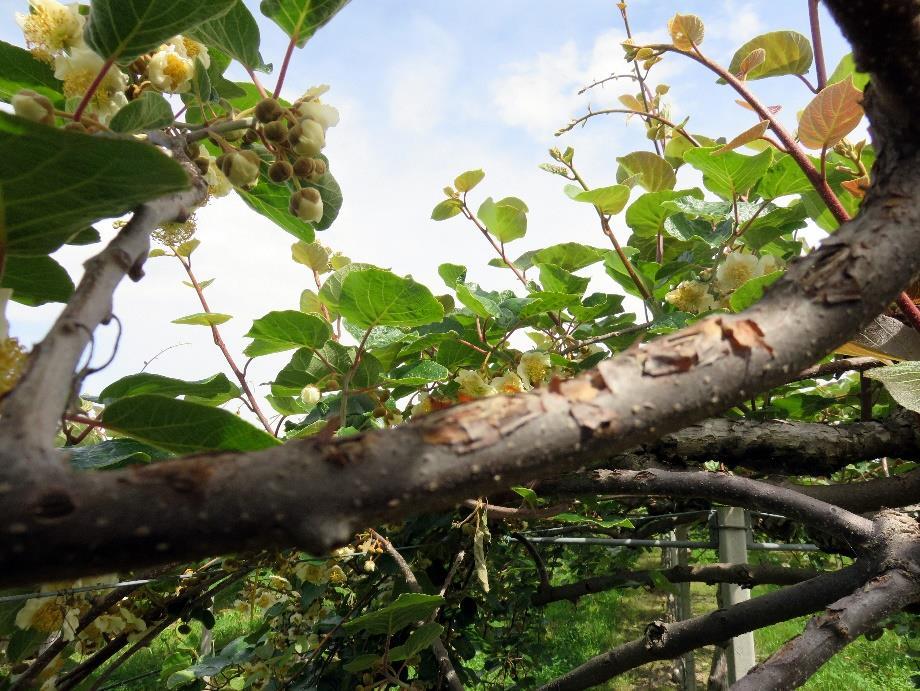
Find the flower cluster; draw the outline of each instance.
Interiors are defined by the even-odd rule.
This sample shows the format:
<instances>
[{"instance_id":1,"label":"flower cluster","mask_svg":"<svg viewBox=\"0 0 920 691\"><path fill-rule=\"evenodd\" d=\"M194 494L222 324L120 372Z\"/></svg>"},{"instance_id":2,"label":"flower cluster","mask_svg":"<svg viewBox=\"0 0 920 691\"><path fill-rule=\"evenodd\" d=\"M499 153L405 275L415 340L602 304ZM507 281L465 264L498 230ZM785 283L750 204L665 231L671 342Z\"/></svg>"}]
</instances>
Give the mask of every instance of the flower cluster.
<instances>
[{"instance_id":1,"label":"flower cluster","mask_svg":"<svg viewBox=\"0 0 920 691\"><path fill-rule=\"evenodd\" d=\"M664 296L666 301L680 311L697 314L709 311L727 305L728 299L732 293L749 280L774 272L780 268L777 258L772 255L766 254L760 257L741 251L736 251L727 255L723 261L716 267L714 279L708 282L693 280L684 280Z\"/></svg>"},{"instance_id":2,"label":"flower cluster","mask_svg":"<svg viewBox=\"0 0 920 691\"><path fill-rule=\"evenodd\" d=\"M160 46L152 55L146 65L146 76L150 83L157 89L163 92L176 94L188 91L195 74L196 60L200 61L204 70L210 66L210 59L207 48L202 44L183 36L177 36Z\"/></svg>"}]
</instances>

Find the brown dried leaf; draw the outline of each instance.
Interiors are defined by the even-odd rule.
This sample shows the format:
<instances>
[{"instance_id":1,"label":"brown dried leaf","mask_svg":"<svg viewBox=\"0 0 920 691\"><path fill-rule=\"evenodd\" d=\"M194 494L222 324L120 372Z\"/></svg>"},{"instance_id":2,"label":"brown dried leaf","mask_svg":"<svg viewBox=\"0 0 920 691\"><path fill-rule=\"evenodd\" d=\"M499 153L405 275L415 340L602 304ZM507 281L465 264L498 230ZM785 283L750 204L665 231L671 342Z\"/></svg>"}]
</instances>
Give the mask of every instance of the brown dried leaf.
<instances>
[{"instance_id":1,"label":"brown dried leaf","mask_svg":"<svg viewBox=\"0 0 920 691\"><path fill-rule=\"evenodd\" d=\"M853 180L849 180L841 182L841 186L849 192L850 194L859 199L864 198L865 194L869 187L870 183L868 176L861 176L861 177Z\"/></svg>"},{"instance_id":2,"label":"brown dried leaf","mask_svg":"<svg viewBox=\"0 0 920 691\"><path fill-rule=\"evenodd\" d=\"M747 110L754 111L754 107L745 101L736 98L735 102L740 106ZM766 106L766 109L769 113L774 115L782 110L782 105L772 105L770 106Z\"/></svg>"},{"instance_id":3,"label":"brown dried leaf","mask_svg":"<svg viewBox=\"0 0 920 691\"><path fill-rule=\"evenodd\" d=\"M764 333L755 321L748 319L744 319L730 322L723 323L723 329L732 344L733 349L739 350L750 351L756 348L761 348L767 351L772 356L773 350L764 338Z\"/></svg>"},{"instance_id":4,"label":"brown dried leaf","mask_svg":"<svg viewBox=\"0 0 920 691\"><path fill-rule=\"evenodd\" d=\"M860 122L864 113L861 103L863 93L855 88L851 76L845 80L826 87L807 105L800 118L798 133L798 138L804 146L813 149L820 149L833 146L853 130Z\"/></svg>"},{"instance_id":5,"label":"brown dried leaf","mask_svg":"<svg viewBox=\"0 0 920 691\"><path fill-rule=\"evenodd\" d=\"M754 126L743 132L721 147L713 151L713 155L725 153L744 145L759 139L765 134L769 126L769 120L763 120Z\"/></svg>"},{"instance_id":6,"label":"brown dried leaf","mask_svg":"<svg viewBox=\"0 0 920 691\"><path fill-rule=\"evenodd\" d=\"M687 51L692 50L695 46L699 46L703 41L705 31L703 22L698 16L690 14L682 15L678 13L671 18L668 23L668 30L674 45L678 49Z\"/></svg>"}]
</instances>

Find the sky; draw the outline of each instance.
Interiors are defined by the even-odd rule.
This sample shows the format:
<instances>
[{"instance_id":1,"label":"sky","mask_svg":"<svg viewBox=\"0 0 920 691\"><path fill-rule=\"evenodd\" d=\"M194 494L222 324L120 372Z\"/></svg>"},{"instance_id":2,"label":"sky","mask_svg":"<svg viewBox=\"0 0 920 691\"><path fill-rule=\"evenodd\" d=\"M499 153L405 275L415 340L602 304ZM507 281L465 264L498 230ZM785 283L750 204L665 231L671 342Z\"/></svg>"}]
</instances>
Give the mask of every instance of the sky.
<instances>
[{"instance_id":1,"label":"sky","mask_svg":"<svg viewBox=\"0 0 920 691\"><path fill-rule=\"evenodd\" d=\"M650 148L641 124L617 115L594 117L583 127L556 138L553 132L588 109L618 107L617 96L635 90L623 79L578 96L579 89L597 79L627 71L619 44L626 36L614 0L463 0L353 0L294 57L282 95L291 101L316 83L332 86L324 100L340 109L341 123L328 131L326 154L343 191L344 205L335 224L317 239L355 260L372 263L412 277L439 293L447 292L436 270L444 261L470 266L468 278L488 289L515 288L509 271L486 266L494 251L461 216L438 224L430 219L431 210L457 173L482 167L487 177L470 196L474 206L487 197L518 196L530 208L528 236L509 245L510 256L567 240L607 247L592 207L569 200L562 191L565 181L538 169L550 146L575 147L576 164L591 187L614 185L618 156ZM240 363L252 320L272 310L297 309L302 289L314 286L309 271L289 258L293 237L252 211L234 195L214 201L197 213L200 244L193 257L198 279L216 279L206 292L212 310L234 316L219 328ZM201 310L193 291L182 284L184 273L176 260L159 258L148 260L142 282L121 284L114 305L124 330L111 364L85 381L84 392L97 394L107 383L140 370L198 380L227 369L206 328L171 324L171 320ZM636 42L667 42L667 19L676 12L699 14L707 26L703 52L725 65L740 45L759 33L786 28L809 34L806 0L633 0L628 10ZM757 116L735 104L734 91L716 84L711 72L680 56L667 55L650 76L651 84L666 83L674 121L690 116L688 131L730 138L754 125ZM793 76L751 82L751 88L766 104L783 104L779 118L794 131L796 115L812 94ZM62 307L59 303L31 309L11 303L7 311L12 334L29 346L41 339ZM259 13L257 0L245 0L260 22L264 60L280 65L288 37ZM262 395L290 353L257 359L249 369L250 381ZM23 45L12 12L26 10L27 0L0 0L0 39ZM822 10L822 26L829 71L849 49L829 16ZM54 256L79 280L83 262L102 246L65 248ZM105 362L113 352L115 327L99 329L94 363ZM619 292L609 277L594 276L590 290ZM630 234L620 218L612 225L622 241ZM231 77L243 81L246 73L233 67ZM265 84L274 85L275 75L261 75Z\"/></svg>"}]
</instances>

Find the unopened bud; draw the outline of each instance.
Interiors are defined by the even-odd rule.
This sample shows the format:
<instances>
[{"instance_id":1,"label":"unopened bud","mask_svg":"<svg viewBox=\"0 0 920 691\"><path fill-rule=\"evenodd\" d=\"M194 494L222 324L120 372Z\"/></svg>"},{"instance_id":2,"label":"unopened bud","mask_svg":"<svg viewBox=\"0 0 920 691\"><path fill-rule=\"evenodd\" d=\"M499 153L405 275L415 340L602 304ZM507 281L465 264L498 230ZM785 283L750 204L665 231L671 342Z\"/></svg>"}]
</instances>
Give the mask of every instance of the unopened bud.
<instances>
[{"instance_id":1,"label":"unopened bud","mask_svg":"<svg viewBox=\"0 0 920 691\"><path fill-rule=\"evenodd\" d=\"M270 141L276 143L284 142L287 138L289 133L287 123L283 120L278 120L264 125L262 131L265 137Z\"/></svg>"},{"instance_id":2,"label":"unopened bud","mask_svg":"<svg viewBox=\"0 0 920 691\"><path fill-rule=\"evenodd\" d=\"M194 163L196 167L202 175L207 175L210 165L210 157L206 156L200 156L194 159Z\"/></svg>"},{"instance_id":3,"label":"unopened bud","mask_svg":"<svg viewBox=\"0 0 920 691\"><path fill-rule=\"evenodd\" d=\"M327 167L325 161L322 159L316 158L318 159L313 159L313 172L312 177L317 178L321 177L327 172Z\"/></svg>"},{"instance_id":4,"label":"unopened bud","mask_svg":"<svg viewBox=\"0 0 920 691\"><path fill-rule=\"evenodd\" d=\"M293 166L286 160L277 160L268 168L268 176L274 183L282 183L290 179L293 173Z\"/></svg>"},{"instance_id":5,"label":"unopened bud","mask_svg":"<svg viewBox=\"0 0 920 691\"><path fill-rule=\"evenodd\" d=\"M54 125L54 107L48 98L31 90L25 89L15 94L11 100L16 115L41 124Z\"/></svg>"},{"instance_id":6,"label":"unopened bud","mask_svg":"<svg viewBox=\"0 0 920 691\"><path fill-rule=\"evenodd\" d=\"M306 188L297 191L291 196L290 209L291 213L302 220L309 222L317 222L323 217L323 203L319 192L313 188Z\"/></svg>"},{"instance_id":7,"label":"unopened bud","mask_svg":"<svg viewBox=\"0 0 920 691\"><path fill-rule=\"evenodd\" d=\"M233 184L239 187L246 187L255 184L259 176L261 160L255 152L246 150L247 151L237 151L223 155L218 159L222 171Z\"/></svg>"},{"instance_id":8,"label":"unopened bud","mask_svg":"<svg viewBox=\"0 0 920 691\"><path fill-rule=\"evenodd\" d=\"M274 122L281 117L283 110L279 103L274 98L266 98L259 102L255 107L254 115L259 122L266 123Z\"/></svg>"},{"instance_id":9,"label":"unopened bud","mask_svg":"<svg viewBox=\"0 0 920 691\"><path fill-rule=\"evenodd\" d=\"M308 385L303 388L300 394L301 401L306 405L313 406L319 402L321 395L319 390L316 386Z\"/></svg>"},{"instance_id":10,"label":"unopened bud","mask_svg":"<svg viewBox=\"0 0 920 691\"><path fill-rule=\"evenodd\" d=\"M246 144L250 144L255 143L259 139L258 134L254 129L250 128L244 131L242 140Z\"/></svg>"},{"instance_id":11,"label":"unopened bud","mask_svg":"<svg viewBox=\"0 0 920 691\"><path fill-rule=\"evenodd\" d=\"M300 157L293 163L293 171L296 176L302 178L308 178L313 174L314 168L314 159L306 157Z\"/></svg>"},{"instance_id":12,"label":"unopened bud","mask_svg":"<svg viewBox=\"0 0 920 691\"><path fill-rule=\"evenodd\" d=\"M190 142L185 145L185 152L189 159L194 160L201 156L201 149L200 145L196 142Z\"/></svg>"}]
</instances>

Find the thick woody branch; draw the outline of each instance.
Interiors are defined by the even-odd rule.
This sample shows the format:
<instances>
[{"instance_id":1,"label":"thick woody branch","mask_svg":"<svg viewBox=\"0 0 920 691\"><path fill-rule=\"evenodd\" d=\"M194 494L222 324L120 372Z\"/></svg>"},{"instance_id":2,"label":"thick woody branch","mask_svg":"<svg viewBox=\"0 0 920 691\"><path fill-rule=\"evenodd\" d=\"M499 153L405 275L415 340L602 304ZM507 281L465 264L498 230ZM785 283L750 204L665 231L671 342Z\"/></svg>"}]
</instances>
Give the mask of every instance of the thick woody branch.
<instances>
[{"instance_id":1,"label":"thick woody branch","mask_svg":"<svg viewBox=\"0 0 920 691\"><path fill-rule=\"evenodd\" d=\"M792 489L825 502L855 513L867 513L886 508L902 507L920 503L920 472L916 470L908 473L866 481L831 485L787 485Z\"/></svg>"},{"instance_id":2,"label":"thick woody branch","mask_svg":"<svg viewBox=\"0 0 920 691\"><path fill-rule=\"evenodd\" d=\"M843 540L855 548L872 539L875 534L875 526L869 520L790 489L723 473L707 472L674 472L655 470L630 471L622 470L597 470L590 473L581 473L568 476L549 486L548 491L556 496L591 494L662 496L708 499L726 504L774 512L797 520Z\"/></svg>"},{"instance_id":3,"label":"thick woody branch","mask_svg":"<svg viewBox=\"0 0 920 691\"><path fill-rule=\"evenodd\" d=\"M588 578L577 582L561 585L541 587L531 599L532 604L540 606L556 601L565 600L576 602L580 597L621 587L656 587L656 576L660 576L672 583L699 582L711 585L718 583L733 583L748 587L767 584L780 585L791 585L819 576L818 570L806 568L790 568L774 565L722 564L717 563L698 566L677 566L657 571L627 571Z\"/></svg>"},{"instance_id":4,"label":"thick woody branch","mask_svg":"<svg viewBox=\"0 0 920 691\"><path fill-rule=\"evenodd\" d=\"M826 574L712 613L673 623L655 621L648 625L644 636L600 655L541 687L541 691L573 691L590 688L633 668L658 660L672 659L702 646L716 644L740 634L813 612L851 592L863 582L866 574L857 566L852 566L830 574Z\"/></svg>"}]
</instances>

